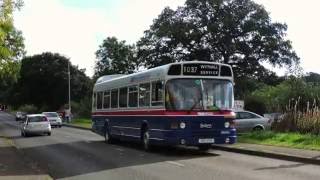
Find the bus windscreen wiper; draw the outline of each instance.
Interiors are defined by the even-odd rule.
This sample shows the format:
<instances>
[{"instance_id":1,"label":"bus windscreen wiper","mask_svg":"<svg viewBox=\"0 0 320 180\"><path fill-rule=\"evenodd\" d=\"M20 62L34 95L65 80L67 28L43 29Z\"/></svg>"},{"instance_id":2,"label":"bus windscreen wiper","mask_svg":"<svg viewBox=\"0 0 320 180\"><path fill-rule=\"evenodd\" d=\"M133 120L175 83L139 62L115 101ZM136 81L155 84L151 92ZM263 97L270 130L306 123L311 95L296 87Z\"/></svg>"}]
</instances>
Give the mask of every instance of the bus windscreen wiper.
<instances>
[{"instance_id":1,"label":"bus windscreen wiper","mask_svg":"<svg viewBox=\"0 0 320 180\"><path fill-rule=\"evenodd\" d=\"M189 109L189 113L190 112L200 103L202 98L198 98L197 101L195 101L194 105Z\"/></svg>"}]
</instances>

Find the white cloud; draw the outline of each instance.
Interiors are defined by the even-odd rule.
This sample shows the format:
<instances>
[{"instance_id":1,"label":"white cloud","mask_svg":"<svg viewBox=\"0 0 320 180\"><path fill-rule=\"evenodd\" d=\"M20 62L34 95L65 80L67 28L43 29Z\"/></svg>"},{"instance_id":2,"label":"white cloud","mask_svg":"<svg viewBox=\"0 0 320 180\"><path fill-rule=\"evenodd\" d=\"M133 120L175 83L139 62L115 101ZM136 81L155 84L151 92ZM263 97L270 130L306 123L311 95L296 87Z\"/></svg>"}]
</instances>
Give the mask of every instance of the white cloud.
<instances>
[{"instance_id":1,"label":"white cloud","mask_svg":"<svg viewBox=\"0 0 320 180\"><path fill-rule=\"evenodd\" d=\"M73 64L77 64L81 68L86 68L88 75L92 76L95 59L95 52L103 39L109 36L115 36L121 40L125 40L130 43L134 43L143 35L143 31L149 28L153 19L159 15L166 5L174 9L178 6L184 4L185 0L120 0L120 5L116 6L111 10L107 7L91 8L79 8L66 6L59 0L25 0L25 5L22 10L15 13L15 24L18 29L22 30L25 38L26 49L28 55L38 54L47 51L60 53L70 58ZM273 20L288 23L288 36L301 59L301 64L305 71L311 71L320 72L320 62L317 55L318 48L320 27L318 21L319 13L318 9L320 2L315 0L307 0L302 3L300 1L278 0L254 0L259 3L262 3L271 14Z\"/></svg>"},{"instance_id":2,"label":"white cloud","mask_svg":"<svg viewBox=\"0 0 320 180\"><path fill-rule=\"evenodd\" d=\"M15 13L15 24L17 28L23 31L27 53L27 55L31 55L41 53L47 51L60 53L70 58L73 64L77 64L81 68L87 68L86 74L92 76L95 58L95 52L102 40L108 36L115 36L119 39L128 41L130 43L134 43L143 35L143 31L147 29L151 24L153 19L161 12L164 7L169 5L174 8L184 3L184 0L167 0L161 1L137 0L129 1L115 11L116 13L111 16L104 12L104 8L95 9L91 8L86 9L78 8L66 7L58 0L25 0L25 5L22 10Z\"/></svg>"}]
</instances>

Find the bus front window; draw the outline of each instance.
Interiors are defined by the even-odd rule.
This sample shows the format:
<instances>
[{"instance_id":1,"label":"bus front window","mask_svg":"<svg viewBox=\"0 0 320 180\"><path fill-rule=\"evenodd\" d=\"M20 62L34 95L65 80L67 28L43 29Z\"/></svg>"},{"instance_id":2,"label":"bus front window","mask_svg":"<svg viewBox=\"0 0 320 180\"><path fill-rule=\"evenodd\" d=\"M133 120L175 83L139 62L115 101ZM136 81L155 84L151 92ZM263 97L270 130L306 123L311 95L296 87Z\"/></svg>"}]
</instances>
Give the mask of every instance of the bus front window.
<instances>
[{"instance_id":1,"label":"bus front window","mask_svg":"<svg viewBox=\"0 0 320 180\"><path fill-rule=\"evenodd\" d=\"M187 111L196 110L208 110L229 109L232 107L233 95L233 91L232 82L223 80L201 79L175 79L167 82L166 89L166 108L169 110L189 110Z\"/></svg>"}]
</instances>

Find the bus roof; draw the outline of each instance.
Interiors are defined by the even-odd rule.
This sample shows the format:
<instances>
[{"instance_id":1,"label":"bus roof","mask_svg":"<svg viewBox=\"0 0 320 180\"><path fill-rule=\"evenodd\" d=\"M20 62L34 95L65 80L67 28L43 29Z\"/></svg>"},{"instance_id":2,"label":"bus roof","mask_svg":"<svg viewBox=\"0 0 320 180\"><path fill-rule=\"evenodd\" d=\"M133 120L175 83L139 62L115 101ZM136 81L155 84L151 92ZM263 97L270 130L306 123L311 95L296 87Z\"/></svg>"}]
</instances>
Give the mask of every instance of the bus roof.
<instances>
[{"instance_id":1,"label":"bus roof","mask_svg":"<svg viewBox=\"0 0 320 180\"><path fill-rule=\"evenodd\" d=\"M219 63L203 61L187 61L185 62L180 62L172 63L165 65L149 69L144 71L131 74L127 75L119 75L121 74L103 76L99 78L95 84L94 90L98 91L106 89L112 89L121 87L124 85L130 86L131 85L146 82L161 80L166 80L171 78L186 77L202 77L223 79L227 79L233 81L233 75L232 70L230 65ZM230 74L222 76L221 71L222 73L222 67L230 69ZM199 69L203 68L204 70L200 72ZM174 69L173 65L177 65ZM199 73L205 73L203 75ZM178 68L180 64L180 69ZM198 70L194 69L197 68Z\"/></svg>"}]
</instances>

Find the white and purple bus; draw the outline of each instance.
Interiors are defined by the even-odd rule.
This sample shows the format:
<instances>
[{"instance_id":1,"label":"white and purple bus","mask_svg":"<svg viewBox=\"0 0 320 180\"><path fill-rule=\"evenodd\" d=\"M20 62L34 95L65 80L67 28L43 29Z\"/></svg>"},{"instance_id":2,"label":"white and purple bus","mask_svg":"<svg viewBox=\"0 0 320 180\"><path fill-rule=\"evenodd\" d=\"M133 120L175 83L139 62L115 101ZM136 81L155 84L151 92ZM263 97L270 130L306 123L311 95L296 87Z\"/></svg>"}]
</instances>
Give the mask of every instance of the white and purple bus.
<instances>
[{"instance_id":1,"label":"white and purple bus","mask_svg":"<svg viewBox=\"0 0 320 180\"><path fill-rule=\"evenodd\" d=\"M232 144L236 142L236 131L234 127L234 122L235 114L231 110L234 104L233 81L233 74L232 69L229 65L217 63L197 61L184 62L173 63L129 75L113 75L100 77L95 84L93 91L92 120L92 130L97 133L105 137L106 143L111 143L115 140L137 141L142 143L144 148L148 149L153 145L170 145L197 146L201 150L208 150L212 144Z\"/></svg>"}]
</instances>

